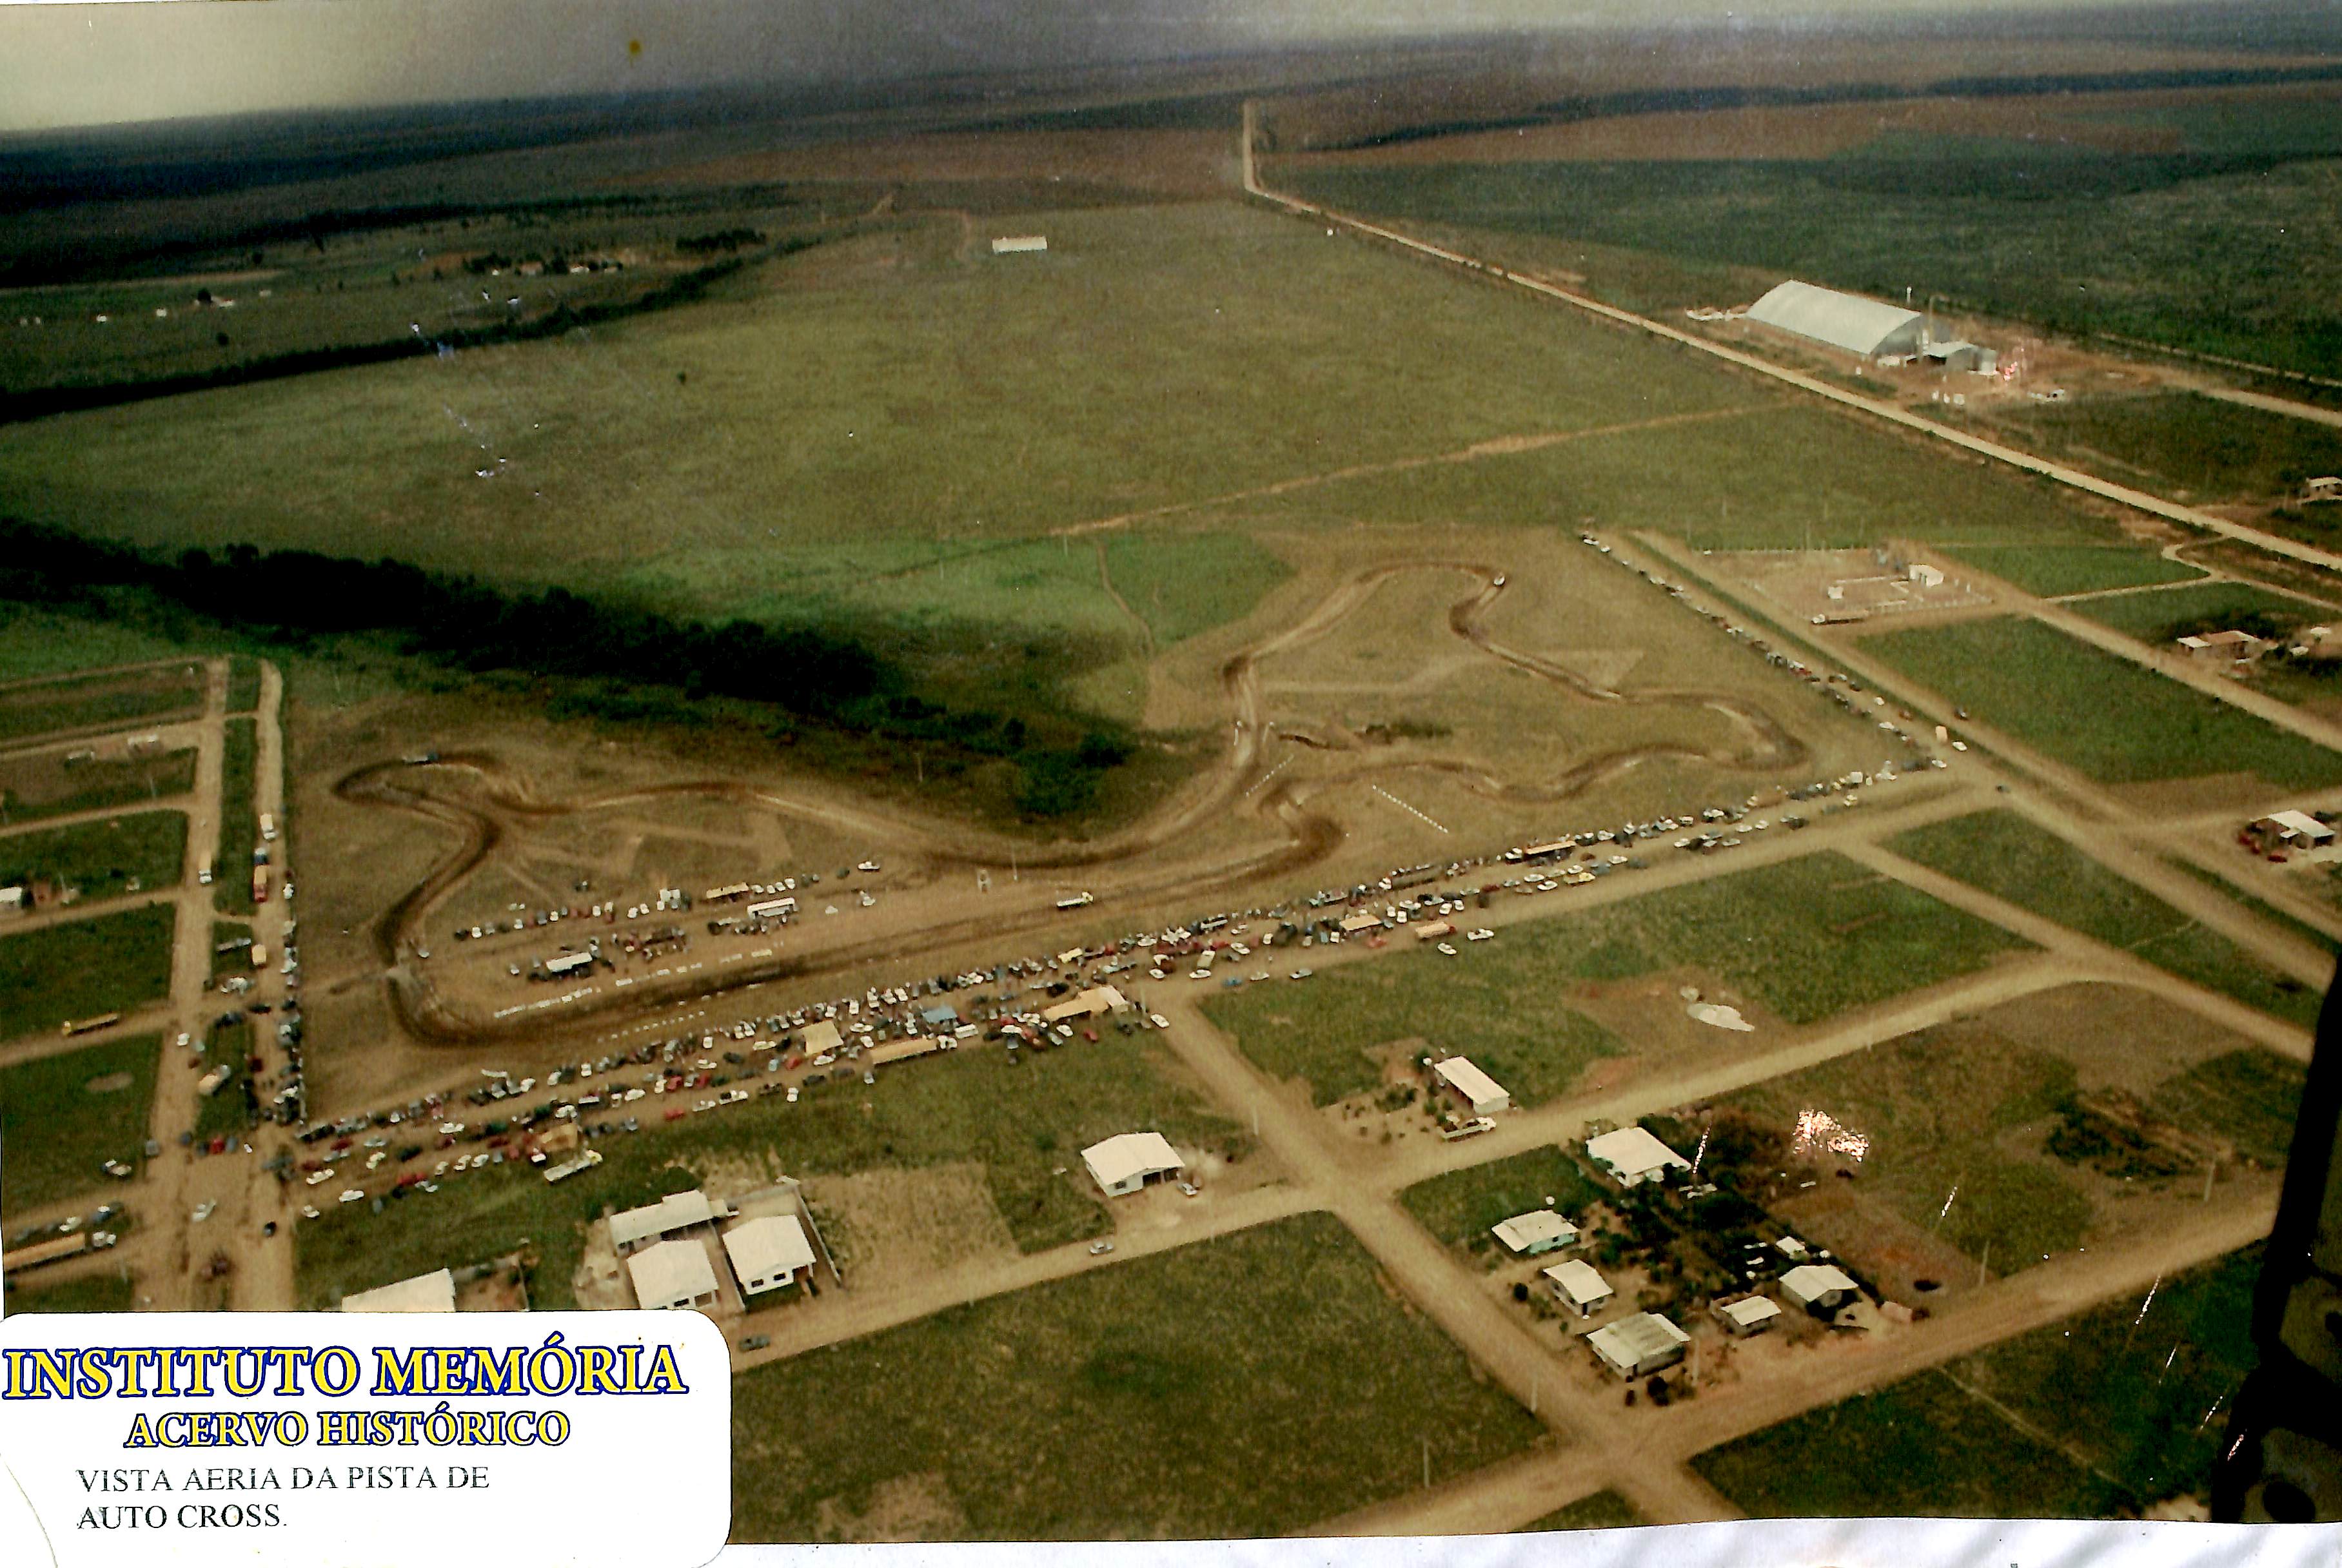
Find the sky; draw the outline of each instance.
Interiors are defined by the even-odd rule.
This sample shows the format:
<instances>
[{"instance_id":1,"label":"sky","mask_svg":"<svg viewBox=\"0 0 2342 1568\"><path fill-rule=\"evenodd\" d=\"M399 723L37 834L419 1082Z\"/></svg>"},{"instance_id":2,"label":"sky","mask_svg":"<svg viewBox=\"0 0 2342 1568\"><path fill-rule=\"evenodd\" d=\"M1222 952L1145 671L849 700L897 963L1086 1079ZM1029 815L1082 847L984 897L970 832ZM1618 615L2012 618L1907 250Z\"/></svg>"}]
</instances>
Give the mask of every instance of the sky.
<instances>
[{"instance_id":1,"label":"sky","mask_svg":"<svg viewBox=\"0 0 2342 1568\"><path fill-rule=\"evenodd\" d=\"M1659 19L1775 21L1787 15L1931 16L2057 7L2067 0L145 0L141 3L63 4L0 0L0 130L35 130L275 109L365 106L497 97L676 88L725 83L864 80L940 72L1147 60L1253 48Z\"/></svg>"}]
</instances>

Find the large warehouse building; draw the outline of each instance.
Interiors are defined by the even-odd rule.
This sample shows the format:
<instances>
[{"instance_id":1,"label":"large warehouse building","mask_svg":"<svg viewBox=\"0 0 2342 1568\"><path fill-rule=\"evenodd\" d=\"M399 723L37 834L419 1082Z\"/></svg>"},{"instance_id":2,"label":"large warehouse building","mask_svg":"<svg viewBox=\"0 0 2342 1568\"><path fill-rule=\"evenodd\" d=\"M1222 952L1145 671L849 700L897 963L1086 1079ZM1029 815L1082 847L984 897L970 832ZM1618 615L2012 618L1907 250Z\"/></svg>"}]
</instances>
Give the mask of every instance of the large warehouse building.
<instances>
[{"instance_id":1,"label":"large warehouse building","mask_svg":"<svg viewBox=\"0 0 2342 1568\"><path fill-rule=\"evenodd\" d=\"M1746 312L1747 318L1797 335L1871 358L1917 354L1922 347L1927 336L1925 316L1910 309L1797 281L1785 281L1768 292Z\"/></svg>"}]
</instances>

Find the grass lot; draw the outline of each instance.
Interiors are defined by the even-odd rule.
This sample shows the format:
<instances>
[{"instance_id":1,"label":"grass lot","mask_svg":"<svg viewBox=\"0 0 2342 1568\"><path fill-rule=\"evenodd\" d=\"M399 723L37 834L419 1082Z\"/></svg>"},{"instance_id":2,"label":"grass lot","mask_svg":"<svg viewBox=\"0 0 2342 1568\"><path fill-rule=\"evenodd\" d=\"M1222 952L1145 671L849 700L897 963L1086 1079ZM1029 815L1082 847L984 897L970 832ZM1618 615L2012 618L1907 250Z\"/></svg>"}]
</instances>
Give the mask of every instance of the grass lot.
<instances>
[{"instance_id":1,"label":"grass lot","mask_svg":"<svg viewBox=\"0 0 2342 1568\"><path fill-rule=\"evenodd\" d=\"M2184 391L2084 399L2059 404L2027 404L1994 418L2021 446L2123 482L2198 504L2290 497L2308 477L2342 472L2342 429Z\"/></svg>"},{"instance_id":2,"label":"grass lot","mask_svg":"<svg viewBox=\"0 0 2342 1568\"><path fill-rule=\"evenodd\" d=\"M1786 1023L1799 1026L1977 969L2023 943L1985 923L1826 852L1572 914L1514 924L1460 961L1416 949L1342 966L1301 984L1249 987L1206 1001L1206 1014L1272 1075L1306 1077L1319 1104L1369 1088L1381 1080L1370 1047L1415 1037L1470 1056L1526 1106L1563 1094L1590 1062L1633 1048L1565 1004L1570 985L1687 967L1741 989Z\"/></svg>"},{"instance_id":3,"label":"grass lot","mask_svg":"<svg viewBox=\"0 0 2342 1568\"><path fill-rule=\"evenodd\" d=\"M10 604L0 618L0 682L45 676L187 655L186 647L145 629L49 612L21 604Z\"/></svg>"},{"instance_id":4,"label":"grass lot","mask_svg":"<svg viewBox=\"0 0 2342 1568\"><path fill-rule=\"evenodd\" d=\"M111 758L67 764L61 753L33 754L0 763L0 827L17 826L57 816L135 804L187 794L193 788L198 754L191 748L138 759Z\"/></svg>"},{"instance_id":5,"label":"grass lot","mask_svg":"<svg viewBox=\"0 0 2342 1568\"><path fill-rule=\"evenodd\" d=\"M214 865L214 904L225 914L249 915L255 912L249 875L255 846L261 842L256 806L257 733L255 718L231 718L225 723L218 839Z\"/></svg>"},{"instance_id":6,"label":"grass lot","mask_svg":"<svg viewBox=\"0 0 2342 1568\"><path fill-rule=\"evenodd\" d=\"M131 892L175 886L183 880L189 819L183 812L165 809L0 836L0 884L20 884L42 878L61 886L78 888L84 900L104 899Z\"/></svg>"},{"instance_id":7,"label":"grass lot","mask_svg":"<svg viewBox=\"0 0 2342 1568\"><path fill-rule=\"evenodd\" d=\"M1522 1527L1523 1533L1616 1528L1644 1526L1650 1523L1626 1498L1616 1491L1605 1489L1561 1508Z\"/></svg>"},{"instance_id":8,"label":"grass lot","mask_svg":"<svg viewBox=\"0 0 2342 1568\"><path fill-rule=\"evenodd\" d=\"M72 1050L0 1068L0 1144L6 1151L5 1181L0 1183L0 1202L9 1218L109 1183L99 1166L109 1158L141 1164L161 1048L160 1034L145 1034Z\"/></svg>"},{"instance_id":9,"label":"grass lot","mask_svg":"<svg viewBox=\"0 0 2342 1568\"><path fill-rule=\"evenodd\" d=\"M671 1125L644 1116L642 1133L605 1142L606 1164L550 1188L525 1165L444 1178L441 1193L409 1196L396 1221L345 1210L301 1229L302 1300L312 1305L442 1264L502 1254L525 1235L544 1257L532 1297L540 1305L566 1305L581 1239L575 1227L599 1213L603 1192L634 1179L623 1174L712 1160L760 1161L797 1178L968 1161L982 1162L992 1198L1020 1249L1035 1251L1110 1232L1113 1221L1081 1167L1079 1150L1117 1131L1156 1129L1178 1144L1243 1154L1250 1140L1167 1076L1156 1054L1137 1041L1108 1033L1098 1045L1049 1051L1015 1067L998 1049L972 1049L884 1071L874 1087L846 1079L809 1088L795 1106L776 1095Z\"/></svg>"},{"instance_id":10,"label":"grass lot","mask_svg":"<svg viewBox=\"0 0 2342 1568\"><path fill-rule=\"evenodd\" d=\"M255 1029L253 1020L246 1018L231 1024L211 1026L205 1037L205 1059L210 1067L227 1066L230 1074L213 1095L198 1097L194 1130L199 1142L224 1135L230 1139L230 1151L252 1124L244 1085L250 1075L246 1064L255 1049Z\"/></svg>"},{"instance_id":11,"label":"grass lot","mask_svg":"<svg viewBox=\"0 0 2342 1568\"><path fill-rule=\"evenodd\" d=\"M1892 851L2111 945L2122 948L2184 979L2307 1028L2314 1028L2321 999L2318 991L2278 971L2217 933L2202 927L2171 905L2102 866L2067 842L2008 812L1992 810L1912 830L1887 841Z\"/></svg>"},{"instance_id":12,"label":"grass lot","mask_svg":"<svg viewBox=\"0 0 2342 1568\"><path fill-rule=\"evenodd\" d=\"M168 994L176 908L166 902L0 936L0 1040L55 1032L64 1022L131 1008Z\"/></svg>"},{"instance_id":13,"label":"grass lot","mask_svg":"<svg viewBox=\"0 0 2342 1568\"><path fill-rule=\"evenodd\" d=\"M909 1526L908 1534L959 1539L1271 1537L1418 1487L1426 1441L1438 1483L1529 1447L1543 1433L1534 1417L1472 1373L1459 1350L1388 1292L1370 1257L1332 1217L1313 1213L983 1302L865 1339L754 1369L735 1381L736 1539L811 1542ZM1156 1433L1103 1465L1094 1463L1099 1434L1130 1426ZM1325 1398L1328 1367L1343 1367L1339 1398Z\"/></svg>"},{"instance_id":14,"label":"grass lot","mask_svg":"<svg viewBox=\"0 0 2342 1568\"><path fill-rule=\"evenodd\" d=\"M2155 1112L2179 1125L2204 1129L2232 1143L2242 1155L2268 1169L2283 1165L2289 1153L2306 1074L2302 1064L2261 1048L2228 1053L2199 1064L2157 1085L2149 1102Z\"/></svg>"},{"instance_id":15,"label":"grass lot","mask_svg":"<svg viewBox=\"0 0 2342 1568\"><path fill-rule=\"evenodd\" d=\"M2094 1517L2134 1510L2167 1497L2206 1495L2227 1423L2207 1413L2224 1408L2256 1358L2249 1343L2250 1296L2260 1262L2257 1247L2159 1283L2150 1302L2121 1299L1868 1393L1807 1413L1696 1456L1693 1468L1753 1516L1897 1516Z\"/></svg>"},{"instance_id":16,"label":"grass lot","mask_svg":"<svg viewBox=\"0 0 2342 1568\"><path fill-rule=\"evenodd\" d=\"M2063 544L1958 543L1943 546L1953 555L2030 594L2044 597L2187 581L2205 575L2199 569L2146 548L2119 544Z\"/></svg>"},{"instance_id":17,"label":"grass lot","mask_svg":"<svg viewBox=\"0 0 2342 1568\"><path fill-rule=\"evenodd\" d=\"M257 708L261 695L262 672L260 661L251 654L238 654L231 655L226 687L225 711L230 714L252 714Z\"/></svg>"},{"instance_id":18,"label":"grass lot","mask_svg":"<svg viewBox=\"0 0 2342 1568\"><path fill-rule=\"evenodd\" d=\"M85 1274L63 1283L25 1285L10 1281L4 1307L7 1315L29 1313L119 1313L132 1310L134 1292L127 1275L117 1272Z\"/></svg>"},{"instance_id":19,"label":"grass lot","mask_svg":"<svg viewBox=\"0 0 2342 1568\"><path fill-rule=\"evenodd\" d=\"M221 945L235 938L251 938L254 927L244 922L215 921L212 926L214 946L211 964L212 978L215 981L226 975L252 973L249 946L235 948L225 952L220 951Z\"/></svg>"},{"instance_id":20,"label":"grass lot","mask_svg":"<svg viewBox=\"0 0 2342 1568\"><path fill-rule=\"evenodd\" d=\"M2153 645L2166 646L2178 635L2193 634L2199 627L2219 628L2264 619L2274 628L2296 629L2333 617L2334 610L2242 582L2218 581L2180 588L2088 598L2069 605L2075 612Z\"/></svg>"},{"instance_id":21,"label":"grass lot","mask_svg":"<svg viewBox=\"0 0 2342 1568\"><path fill-rule=\"evenodd\" d=\"M2001 617L1891 632L1862 639L1862 649L2038 751L2104 784L2121 784L2248 771L2277 788L2298 791L2342 783L2342 756L2248 714L2028 618Z\"/></svg>"},{"instance_id":22,"label":"grass lot","mask_svg":"<svg viewBox=\"0 0 2342 1568\"><path fill-rule=\"evenodd\" d=\"M124 674L103 673L65 681L48 682L0 691L0 741L16 741L54 732L79 731L192 714L200 709L205 694L201 666L193 665Z\"/></svg>"},{"instance_id":23,"label":"grass lot","mask_svg":"<svg viewBox=\"0 0 2342 1568\"><path fill-rule=\"evenodd\" d=\"M1442 1174L1404 1190L1400 1201L1420 1223L1443 1241L1477 1252L1494 1249L1506 1257L1488 1229L1506 1218L1551 1204L1566 1217L1577 1218L1604 1193L1559 1147L1546 1147Z\"/></svg>"}]
</instances>

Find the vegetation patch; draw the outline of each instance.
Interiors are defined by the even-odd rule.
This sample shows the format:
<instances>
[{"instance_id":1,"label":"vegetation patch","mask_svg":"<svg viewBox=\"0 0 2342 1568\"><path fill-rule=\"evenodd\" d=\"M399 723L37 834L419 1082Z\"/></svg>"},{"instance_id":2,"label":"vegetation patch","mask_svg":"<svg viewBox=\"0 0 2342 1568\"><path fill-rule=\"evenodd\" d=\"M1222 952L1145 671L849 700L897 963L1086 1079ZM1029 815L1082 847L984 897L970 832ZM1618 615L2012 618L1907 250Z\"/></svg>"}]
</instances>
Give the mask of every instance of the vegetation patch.
<instances>
[{"instance_id":1,"label":"vegetation patch","mask_svg":"<svg viewBox=\"0 0 2342 1568\"><path fill-rule=\"evenodd\" d=\"M176 909L173 904L160 903L0 936L0 1040L57 1031L65 1023L135 1007L168 995Z\"/></svg>"},{"instance_id":2,"label":"vegetation patch","mask_svg":"<svg viewBox=\"0 0 2342 1568\"><path fill-rule=\"evenodd\" d=\"M5 1313L10 1315L25 1313L119 1313L132 1311L134 1293L128 1275L120 1272L87 1273L65 1281L26 1285L9 1280L5 1300Z\"/></svg>"},{"instance_id":3,"label":"vegetation patch","mask_svg":"<svg viewBox=\"0 0 2342 1568\"><path fill-rule=\"evenodd\" d=\"M772 1543L850 1536L889 1488L920 1478L939 1489L956 1539L1272 1537L1420 1486L1426 1443L1437 1483L1530 1447L1543 1433L1536 1418L1472 1371L1459 1349L1389 1293L1370 1257L1331 1216L1311 1213L957 1308L883 1333L752 1369L735 1381L736 1537ZM1111 1465L1094 1464L1097 1434L1133 1425L1178 1438L1136 1444ZM1324 1399L1326 1367L1348 1367L1339 1400Z\"/></svg>"},{"instance_id":4,"label":"vegetation patch","mask_svg":"<svg viewBox=\"0 0 2342 1568\"><path fill-rule=\"evenodd\" d=\"M125 894L176 886L183 877L189 820L183 812L167 809L0 836L0 886L46 883L57 890L75 889L82 899L95 901Z\"/></svg>"},{"instance_id":5,"label":"vegetation patch","mask_svg":"<svg viewBox=\"0 0 2342 1568\"><path fill-rule=\"evenodd\" d=\"M1644 1526L1651 1523L1626 1499L1615 1490L1606 1488L1520 1527L1523 1533L1619 1528Z\"/></svg>"},{"instance_id":6,"label":"vegetation patch","mask_svg":"<svg viewBox=\"0 0 2342 1568\"><path fill-rule=\"evenodd\" d=\"M223 912L248 916L256 912L250 878L255 849L262 843L257 814L257 735L256 718L230 718L225 722L219 822L214 865L213 904Z\"/></svg>"},{"instance_id":7,"label":"vegetation patch","mask_svg":"<svg viewBox=\"0 0 2342 1568\"><path fill-rule=\"evenodd\" d=\"M2334 610L2243 582L2219 581L2173 589L2087 598L2067 606L2078 614L2165 650L2178 637L2234 628L2272 640L2290 637L2304 626L2335 616Z\"/></svg>"},{"instance_id":8,"label":"vegetation patch","mask_svg":"<svg viewBox=\"0 0 2342 1568\"><path fill-rule=\"evenodd\" d=\"M46 734L131 724L141 721L188 715L199 710L205 696L200 665L177 669L108 672L66 680L37 683L0 691L0 741L17 741ZM13 566L7 526L0 522L0 582L7 578Z\"/></svg>"},{"instance_id":9,"label":"vegetation patch","mask_svg":"<svg viewBox=\"0 0 2342 1568\"><path fill-rule=\"evenodd\" d=\"M2267 1050L2257 1048L2225 1054L2191 1067L2157 1085L2151 1098L2152 1108L2178 1126L2199 1129L2227 1141L2245 1158L2270 1170L2282 1166L2290 1151L2306 1073L2302 1064Z\"/></svg>"},{"instance_id":10,"label":"vegetation patch","mask_svg":"<svg viewBox=\"0 0 2342 1568\"><path fill-rule=\"evenodd\" d=\"M197 759L195 749L186 748L148 756L67 761L65 753L30 753L0 764L0 827L18 826L59 816L137 804L188 794L193 788Z\"/></svg>"},{"instance_id":11,"label":"vegetation patch","mask_svg":"<svg viewBox=\"0 0 2342 1568\"><path fill-rule=\"evenodd\" d=\"M2127 483L2197 503L2289 498L2308 477L2342 473L2342 429L2185 390L2116 397L2096 396L2058 404L2026 404L1993 418L2029 449Z\"/></svg>"},{"instance_id":12,"label":"vegetation patch","mask_svg":"<svg viewBox=\"0 0 2342 1568\"><path fill-rule=\"evenodd\" d=\"M2147 548L2120 544L2006 544L1959 542L1939 545L1948 554L2037 596L2047 597L2187 581L2205 576L2200 569Z\"/></svg>"},{"instance_id":13,"label":"vegetation patch","mask_svg":"<svg viewBox=\"0 0 2342 1568\"><path fill-rule=\"evenodd\" d=\"M62 1202L110 1183L99 1167L109 1158L138 1166L148 1128L161 1047L160 1034L145 1034L37 1057L0 1069L0 1146L5 1146L6 1172L0 1193L8 1218Z\"/></svg>"},{"instance_id":14,"label":"vegetation patch","mask_svg":"<svg viewBox=\"0 0 2342 1568\"><path fill-rule=\"evenodd\" d=\"M1566 1217L1576 1218L1606 1195L1572 1158L1557 1147L1549 1146L1447 1173L1408 1187L1400 1194L1403 1204L1427 1230L1446 1243L1482 1253L1499 1247L1489 1229L1508 1217L1550 1206Z\"/></svg>"},{"instance_id":15,"label":"vegetation patch","mask_svg":"<svg viewBox=\"0 0 2342 1568\"><path fill-rule=\"evenodd\" d=\"M230 714L253 714L258 707L262 685L262 669L260 661L249 654L236 654L230 656L225 697L225 712Z\"/></svg>"}]
</instances>

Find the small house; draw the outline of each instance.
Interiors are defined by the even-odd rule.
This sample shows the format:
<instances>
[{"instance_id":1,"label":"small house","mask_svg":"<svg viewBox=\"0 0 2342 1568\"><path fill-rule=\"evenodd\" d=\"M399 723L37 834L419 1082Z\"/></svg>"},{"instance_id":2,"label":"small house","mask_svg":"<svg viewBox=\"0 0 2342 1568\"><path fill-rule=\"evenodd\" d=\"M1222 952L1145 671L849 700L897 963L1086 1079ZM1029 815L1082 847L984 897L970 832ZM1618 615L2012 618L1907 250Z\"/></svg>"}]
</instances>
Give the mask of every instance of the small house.
<instances>
[{"instance_id":1,"label":"small house","mask_svg":"<svg viewBox=\"0 0 2342 1568\"><path fill-rule=\"evenodd\" d=\"M1585 1342L1602 1363L1629 1381L1656 1373L1683 1361L1690 1336L1670 1321L1656 1313L1643 1313L1610 1323L1586 1336Z\"/></svg>"},{"instance_id":2,"label":"small house","mask_svg":"<svg viewBox=\"0 0 2342 1568\"><path fill-rule=\"evenodd\" d=\"M1581 1318L1588 1316L1613 1299L1616 1292L1594 1267L1581 1259L1570 1259L1541 1271L1556 1299L1572 1308Z\"/></svg>"},{"instance_id":3,"label":"small house","mask_svg":"<svg viewBox=\"0 0 2342 1568\"><path fill-rule=\"evenodd\" d=\"M1168 1142L1157 1132L1119 1134L1083 1151L1084 1162L1104 1193L1110 1197L1135 1193L1149 1183L1179 1175L1185 1164Z\"/></svg>"},{"instance_id":4,"label":"small house","mask_svg":"<svg viewBox=\"0 0 2342 1568\"><path fill-rule=\"evenodd\" d=\"M722 1236L726 1253L744 1296L754 1296L788 1287L812 1272L816 1257L799 1218L795 1215L756 1217L731 1227Z\"/></svg>"},{"instance_id":5,"label":"small house","mask_svg":"<svg viewBox=\"0 0 2342 1568\"><path fill-rule=\"evenodd\" d=\"M649 1310L708 1309L717 1304L719 1287L705 1245L696 1239L660 1242L636 1253L626 1260L639 1307Z\"/></svg>"},{"instance_id":6,"label":"small house","mask_svg":"<svg viewBox=\"0 0 2342 1568\"><path fill-rule=\"evenodd\" d=\"M1518 1256L1534 1256L1576 1245L1581 1236L1577 1227L1551 1209L1543 1209L1510 1217L1491 1227L1491 1232L1507 1250Z\"/></svg>"},{"instance_id":7,"label":"small house","mask_svg":"<svg viewBox=\"0 0 2342 1568\"><path fill-rule=\"evenodd\" d=\"M712 1223L716 1209L700 1190L666 1195L659 1203L614 1213L608 1223L615 1251L621 1256L700 1225Z\"/></svg>"},{"instance_id":8,"label":"small house","mask_svg":"<svg viewBox=\"0 0 2342 1568\"><path fill-rule=\"evenodd\" d=\"M1729 1333L1736 1337L1746 1337L1769 1330L1781 1314L1779 1304L1762 1295L1751 1295L1727 1303L1716 1303L1713 1309L1715 1315Z\"/></svg>"},{"instance_id":9,"label":"small house","mask_svg":"<svg viewBox=\"0 0 2342 1568\"><path fill-rule=\"evenodd\" d=\"M1629 1125L1588 1140L1585 1148L1589 1158L1606 1171L1622 1188L1630 1188L1646 1182L1664 1182L1671 1169L1691 1170L1690 1162L1678 1154L1646 1129Z\"/></svg>"},{"instance_id":10,"label":"small house","mask_svg":"<svg viewBox=\"0 0 2342 1568\"><path fill-rule=\"evenodd\" d=\"M2302 850L2326 847L2333 843L2336 835L2332 828L2305 813L2287 810L2272 814L2251 824L2248 832L2264 850L2281 848Z\"/></svg>"},{"instance_id":11,"label":"small house","mask_svg":"<svg viewBox=\"0 0 2342 1568\"><path fill-rule=\"evenodd\" d=\"M1784 1298L1816 1316L1827 1316L1859 1294L1857 1282L1833 1263L1817 1263L1804 1264L1785 1273L1778 1281Z\"/></svg>"},{"instance_id":12,"label":"small house","mask_svg":"<svg viewBox=\"0 0 2342 1568\"><path fill-rule=\"evenodd\" d=\"M2257 657L2269 644L2240 630L2230 629L2177 638L2177 645L2189 658L2244 663Z\"/></svg>"}]
</instances>

